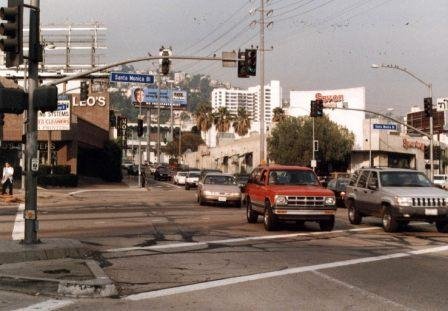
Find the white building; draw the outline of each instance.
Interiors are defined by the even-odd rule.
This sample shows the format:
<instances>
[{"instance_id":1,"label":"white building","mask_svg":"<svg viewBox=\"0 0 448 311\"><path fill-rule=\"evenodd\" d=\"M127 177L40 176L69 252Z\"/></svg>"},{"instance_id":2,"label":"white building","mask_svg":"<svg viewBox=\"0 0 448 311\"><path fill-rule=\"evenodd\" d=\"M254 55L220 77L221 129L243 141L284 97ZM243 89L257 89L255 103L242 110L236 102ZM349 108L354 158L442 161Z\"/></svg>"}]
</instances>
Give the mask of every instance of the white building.
<instances>
[{"instance_id":1,"label":"white building","mask_svg":"<svg viewBox=\"0 0 448 311\"><path fill-rule=\"evenodd\" d=\"M298 91L290 91L290 107L286 110L287 115L296 117L299 116L305 116L310 114L310 104L312 100L321 99L324 101L324 106L334 106L359 109L365 109L365 87L357 87L355 88L328 90ZM324 109L324 114L329 117L329 119L338 124L345 127L355 135L355 139L354 150L362 150L364 141L363 124L365 117L365 112L344 110L340 109Z\"/></svg>"},{"instance_id":2,"label":"white building","mask_svg":"<svg viewBox=\"0 0 448 311\"><path fill-rule=\"evenodd\" d=\"M250 132L260 132L260 124L259 120L260 106L260 85L254 87L250 87L246 90L236 89L217 88L212 91L212 108L215 111L222 107L226 107L230 113L236 115L239 108L241 107L245 108L251 118L251 127ZM282 91L279 81L274 80L265 86L264 90L265 106L265 128L266 130L271 126L274 108L281 107L282 101ZM213 126L205 136L207 146L216 147L216 131ZM233 128L231 128L229 132L233 133Z\"/></svg>"}]
</instances>

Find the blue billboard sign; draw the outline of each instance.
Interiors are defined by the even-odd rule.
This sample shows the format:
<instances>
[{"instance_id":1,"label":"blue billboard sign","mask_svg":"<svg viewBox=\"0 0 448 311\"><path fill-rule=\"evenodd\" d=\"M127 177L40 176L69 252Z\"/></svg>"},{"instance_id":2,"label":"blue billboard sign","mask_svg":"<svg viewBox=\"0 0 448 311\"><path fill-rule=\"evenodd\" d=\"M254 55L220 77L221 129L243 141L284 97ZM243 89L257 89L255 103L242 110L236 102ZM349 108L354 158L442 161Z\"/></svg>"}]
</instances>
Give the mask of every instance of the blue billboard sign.
<instances>
[{"instance_id":1,"label":"blue billboard sign","mask_svg":"<svg viewBox=\"0 0 448 311\"><path fill-rule=\"evenodd\" d=\"M178 109L186 109L187 105L187 95L186 91L180 90L174 90L160 89L160 99L158 99L158 89L154 88L134 88L132 91L132 104L139 107L139 101L142 107L157 107L159 104L162 109L163 107L170 108L173 103L173 108ZM143 97L138 98L137 92L140 92L143 91Z\"/></svg>"},{"instance_id":2,"label":"blue billboard sign","mask_svg":"<svg viewBox=\"0 0 448 311\"><path fill-rule=\"evenodd\" d=\"M132 83L154 84L154 75L136 74L125 73L115 72L111 72L110 75L110 82Z\"/></svg>"},{"instance_id":3,"label":"blue billboard sign","mask_svg":"<svg viewBox=\"0 0 448 311\"><path fill-rule=\"evenodd\" d=\"M397 130L397 125L395 124L373 124L373 129L384 130Z\"/></svg>"}]
</instances>

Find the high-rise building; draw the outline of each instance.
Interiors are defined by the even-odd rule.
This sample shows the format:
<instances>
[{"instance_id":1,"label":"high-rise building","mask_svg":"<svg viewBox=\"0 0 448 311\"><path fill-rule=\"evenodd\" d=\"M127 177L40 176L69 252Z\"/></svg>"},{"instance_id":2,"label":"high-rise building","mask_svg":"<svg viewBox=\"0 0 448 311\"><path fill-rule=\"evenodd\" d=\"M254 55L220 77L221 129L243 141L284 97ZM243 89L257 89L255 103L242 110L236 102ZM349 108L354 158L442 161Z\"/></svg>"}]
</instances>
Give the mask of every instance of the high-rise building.
<instances>
[{"instance_id":1,"label":"high-rise building","mask_svg":"<svg viewBox=\"0 0 448 311\"><path fill-rule=\"evenodd\" d=\"M214 111L222 107L226 107L231 114L236 114L239 108L241 107L245 108L249 115L251 116L252 122L251 130L259 132L260 122L259 114L260 112L260 86L250 87L246 90L238 89L233 89L217 88L212 91L212 107ZM281 107L282 99L282 91L279 81L274 80L265 86L264 92L265 100L265 128L269 127L271 123L273 115L273 110L277 107Z\"/></svg>"}]
</instances>

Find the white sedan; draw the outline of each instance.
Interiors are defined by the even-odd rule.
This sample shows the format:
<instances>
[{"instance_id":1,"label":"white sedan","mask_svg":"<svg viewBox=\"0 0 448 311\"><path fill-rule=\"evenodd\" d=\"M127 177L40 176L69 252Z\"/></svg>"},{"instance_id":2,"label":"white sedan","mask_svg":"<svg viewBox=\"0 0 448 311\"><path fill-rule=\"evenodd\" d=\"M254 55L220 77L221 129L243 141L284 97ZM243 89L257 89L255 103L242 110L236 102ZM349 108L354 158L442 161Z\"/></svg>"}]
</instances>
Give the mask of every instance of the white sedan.
<instances>
[{"instance_id":1,"label":"white sedan","mask_svg":"<svg viewBox=\"0 0 448 311\"><path fill-rule=\"evenodd\" d=\"M174 184L181 185L185 185L186 175L187 177L188 172L184 171L179 171L174 175L173 180Z\"/></svg>"}]
</instances>

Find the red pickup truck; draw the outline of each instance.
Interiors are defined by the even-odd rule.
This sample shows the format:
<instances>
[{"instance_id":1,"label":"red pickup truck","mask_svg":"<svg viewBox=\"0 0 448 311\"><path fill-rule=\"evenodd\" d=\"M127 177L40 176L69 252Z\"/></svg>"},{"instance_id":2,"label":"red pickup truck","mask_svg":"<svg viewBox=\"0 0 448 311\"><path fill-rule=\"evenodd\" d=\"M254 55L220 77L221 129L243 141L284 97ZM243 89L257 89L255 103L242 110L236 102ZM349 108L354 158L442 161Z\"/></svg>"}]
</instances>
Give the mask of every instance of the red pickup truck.
<instances>
[{"instance_id":1,"label":"red pickup truck","mask_svg":"<svg viewBox=\"0 0 448 311\"><path fill-rule=\"evenodd\" d=\"M320 184L314 172L310 168L295 166L268 165L255 168L251 174L246 187L246 195L247 221L250 223L256 223L259 215L262 215L265 229L269 231L276 229L280 221L287 221L291 220L299 222L311 221L318 222L322 231L330 231L334 228L336 208L334 193L330 190L323 188Z\"/></svg>"}]
</instances>

